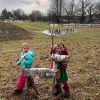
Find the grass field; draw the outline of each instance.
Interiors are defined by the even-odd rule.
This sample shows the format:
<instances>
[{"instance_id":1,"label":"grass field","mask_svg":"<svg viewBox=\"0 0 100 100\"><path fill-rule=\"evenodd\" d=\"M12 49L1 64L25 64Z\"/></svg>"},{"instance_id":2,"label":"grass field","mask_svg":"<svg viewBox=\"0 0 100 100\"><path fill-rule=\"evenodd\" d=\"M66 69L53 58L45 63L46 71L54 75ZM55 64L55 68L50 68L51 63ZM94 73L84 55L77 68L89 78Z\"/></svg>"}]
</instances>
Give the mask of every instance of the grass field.
<instances>
[{"instance_id":1,"label":"grass field","mask_svg":"<svg viewBox=\"0 0 100 100\"><path fill-rule=\"evenodd\" d=\"M76 29L80 31L73 33L68 34L61 36L55 36L54 39L54 43L62 42L63 43L67 46L69 52L70 58L70 60L68 66L69 84L70 84L71 96L66 100L100 100L100 28L84 28L80 29ZM31 34L33 34L32 38L17 40L1 41L0 44L0 100L24 100L24 94L15 97L11 96L12 93L16 87L17 81L19 74L20 73L17 65L16 64L16 60L21 52L21 48L20 47L22 42L27 42L31 45L32 50L33 48L36 54L34 62L34 67L50 67L50 57L49 53L51 48L52 43L51 42L51 37L47 35L41 33L41 31L45 30L49 27L47 23L35 23L25 22L21 22L19 23L11 23L25 29L27 31ZM38 89L41 100L48 100L49 92L50 94L51 84L51 79L43 79L39 78L41 79L35 80L37 88Z\"/></svg>"}]
</instances>

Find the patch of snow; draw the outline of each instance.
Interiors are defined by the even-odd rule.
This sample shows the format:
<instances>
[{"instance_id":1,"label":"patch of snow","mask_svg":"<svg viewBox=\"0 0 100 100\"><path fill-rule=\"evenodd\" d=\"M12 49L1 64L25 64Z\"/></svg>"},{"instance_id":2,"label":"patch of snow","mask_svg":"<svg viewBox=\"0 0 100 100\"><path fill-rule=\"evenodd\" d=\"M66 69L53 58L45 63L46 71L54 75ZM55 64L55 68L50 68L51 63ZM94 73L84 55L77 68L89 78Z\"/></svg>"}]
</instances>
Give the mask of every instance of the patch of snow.
<instances>
[{"instance_id":1,"label":"patch of snow","mask_svg":"<svg viewBox=\"0 0 100 100\"><path fill-rule=\"evenodd\" d=\"M52 32L51 34L49 30L45 30L41 32L48 35L52 35Z\"/></svg>"},{"instance_id":2,"label":"patch of snow","mask_svg":"<svg viewBox=\"0 0 100 100\"><path fill-rule=\"evenodd\" d=\"M50 26L58 26L58 24L50 24Z\"/></svg>"}]
</instances>

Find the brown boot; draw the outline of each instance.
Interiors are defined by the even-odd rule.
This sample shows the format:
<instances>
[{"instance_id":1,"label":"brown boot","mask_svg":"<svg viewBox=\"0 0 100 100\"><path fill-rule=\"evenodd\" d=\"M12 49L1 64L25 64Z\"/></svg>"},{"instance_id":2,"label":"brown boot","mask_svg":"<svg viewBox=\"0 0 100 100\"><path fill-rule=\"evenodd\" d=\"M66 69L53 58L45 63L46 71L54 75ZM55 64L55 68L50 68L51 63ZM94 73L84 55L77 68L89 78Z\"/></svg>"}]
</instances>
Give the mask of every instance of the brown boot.
<instances>
[{"instance_id":1,"label":"brown boot","mask_svg":"<svg viewBox=\"0 0 100 100\"><path fill-rule=\"evenodd\" d=\"M33 81L32 77L28 77L28 86L30 89L33 85Z\"/></svg>"},{"instance_id":2,"label":"brown boot","mask_svg":"<svg viewBox=\"0 0 100 100\"><path fill-rule=\"evenodd\" d=\"M53 95L56 96L60 94L60 85L58 84L56 84L54 88Z\"/></svg>"},{"instance_id":3,"label":"brown boot","mask_svg":"<svg viewBox=\"0 0 100 100\"><path fill-rule=\"evenodd\" d=\"M13 93L12 95L20 95L22 92L22 90L20 90L16 89Z\"/></svg>"}]
</instances>

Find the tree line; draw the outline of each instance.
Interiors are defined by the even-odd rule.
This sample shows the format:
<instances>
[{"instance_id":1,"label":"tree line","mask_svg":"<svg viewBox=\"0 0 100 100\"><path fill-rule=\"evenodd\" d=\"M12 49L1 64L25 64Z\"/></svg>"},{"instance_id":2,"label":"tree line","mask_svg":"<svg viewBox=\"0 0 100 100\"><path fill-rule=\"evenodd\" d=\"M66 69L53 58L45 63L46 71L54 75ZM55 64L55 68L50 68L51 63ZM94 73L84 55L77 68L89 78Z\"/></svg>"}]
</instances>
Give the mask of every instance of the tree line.
<instances>
[{"instance_id":1,"label":"tree line","mask_svg":"<svg viewBox=\"0 0 100 100\"><path fill-rule=\"evenodd\" d=\"M26 14L25 13L22 9L18 9L11 11L9 11L5 8L4 8L1 13L0 19L3 20L22 20L25 21L26 20L35 21L33 22L38 21L42 21L44 16L40 11L36 10L32 11L31 14L28 15Z\"/></svg>"},{"instance_id":2,"label":"tree line","mask_svg":"<svg viewBox=\"0 0 100 100\"><path fill-rule=\"evenodd\" d=\"M28 15L24 13L25 12L21 9L17 9L12 11L8 11L6 8L2 10L0 18L2 20L8 19L15 20L21 20L26 21L24 20L37 21L49 21L51 23L93 23L97 22L95 23L100 23L100 2L96 2L95 0L51 0L50 3L50 9L48 9L47 15L41 14L43 13L37 10L32 11L31 14Z\"/></svg>"},{"instance_id":3,"label":"tree line","mask_svg":"<svg viewBox=\"0 0 100 100\"><path fill-rule=\"evenodd\" d=\"M100 20L100 1L98 2L97 2L94 0L51 0L51 6L49 10L49 16L53 22L59 23L62 22L66 21L64 22L68 23L87 23L98 22L99 24Z\"/></svg>"}]
</instances>

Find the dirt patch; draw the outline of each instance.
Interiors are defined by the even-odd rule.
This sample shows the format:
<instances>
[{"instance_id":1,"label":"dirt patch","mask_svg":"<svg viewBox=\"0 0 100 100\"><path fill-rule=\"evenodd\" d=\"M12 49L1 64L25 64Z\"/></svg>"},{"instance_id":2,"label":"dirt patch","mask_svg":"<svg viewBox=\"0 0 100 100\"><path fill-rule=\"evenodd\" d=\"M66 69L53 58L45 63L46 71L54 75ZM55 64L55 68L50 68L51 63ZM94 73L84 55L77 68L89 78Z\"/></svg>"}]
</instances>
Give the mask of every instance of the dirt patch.
<instances>
[{"instance_id":1,"label":"dirt patch","mask_svg":"<svg viewBox=\"0 0 100 100\"><path fill-rule=\"evenodd\" d=\"M0 40L16 40L25 39L33 36L32 35L32 34L27 31L26 30L19 27L11 24L11 23L0 22Z\"/></svg>"}]
</instances>

